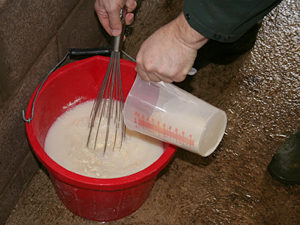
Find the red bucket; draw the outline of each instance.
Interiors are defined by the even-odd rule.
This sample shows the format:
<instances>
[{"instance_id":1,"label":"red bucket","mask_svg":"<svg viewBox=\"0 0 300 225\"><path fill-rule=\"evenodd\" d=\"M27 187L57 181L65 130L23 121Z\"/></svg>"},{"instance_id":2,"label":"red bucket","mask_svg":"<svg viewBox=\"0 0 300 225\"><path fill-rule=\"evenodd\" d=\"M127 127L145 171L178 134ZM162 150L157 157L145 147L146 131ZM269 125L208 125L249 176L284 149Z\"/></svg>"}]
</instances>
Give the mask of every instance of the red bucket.
<instances>
[{"instance_id":1,"label":"red bucket","mask_svg":"<svg viewBox=\"0 0 300 225\"><path fill-rule=\"evenodd\" d=\"M164 152L158 160L144 170L131 175L119 178L107 179L100 179L83 176L72 172L60 166L47 155L44 150L44 144L47 132L55 120L63 113L70 108L85 101L96 98L97 93L104 77L109 62L109 58L101 56L96 56L87 59L68 64L53 72L40 89L33 106L34 99L38 89L33 93L26 111L26 118L30 117L34 105L34 114L31 122L26 123L27 136L35 154L41 162L47 169L58 196L68 209L80 216L91 220L102 221L106 221L115 220L127 216L139 208L146 200L153 186L158 173L166 166L175 153L176 147L168 144L164 143ZM134 69L135 64L125 60L121 60L122 83L125 100L135 79L136 73Z\"/></svg>"}]
</instances>

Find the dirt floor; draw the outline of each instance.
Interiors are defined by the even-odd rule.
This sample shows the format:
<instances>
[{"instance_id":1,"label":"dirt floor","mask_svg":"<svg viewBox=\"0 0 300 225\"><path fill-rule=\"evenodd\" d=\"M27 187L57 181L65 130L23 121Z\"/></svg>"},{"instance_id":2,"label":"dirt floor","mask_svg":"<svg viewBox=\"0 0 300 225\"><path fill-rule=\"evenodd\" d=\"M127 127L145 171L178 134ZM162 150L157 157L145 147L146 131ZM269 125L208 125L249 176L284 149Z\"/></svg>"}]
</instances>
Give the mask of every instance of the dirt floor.
<instances>
[{"instance_id":1,"label":"dirt floor","mask_svg":"<svg viewBox=\"0 0 300 225\"><path fill-rule=\"evenodd\" d=\"M282 2L271 14L264 19L254 48L229 65L221 65L209 64L198 71L197 75L187 80L183 86L195 95L208 102L224 110L227 114L228 122L225 135L221 143L217 149L210 157L204 158L180 149L176 153L175 157L166 169L159 176L149 197L142 207L128 217L109 223L113 225L130 224L164 224L168 225L191 224L276 224L293 225L300 224L300 186L286 186L273 179L267 172L267 166L275 152L290 135L300 129L300 77L299 73L300 51L300 37L299 4L296 0ZM25 224L31 225L78 224L84 225L101 223L85 220L71 213L61 202L57 196L48 177L44 171L40 170L33 179L7 221L6 225Z\"/></svg>"}]
</instances>

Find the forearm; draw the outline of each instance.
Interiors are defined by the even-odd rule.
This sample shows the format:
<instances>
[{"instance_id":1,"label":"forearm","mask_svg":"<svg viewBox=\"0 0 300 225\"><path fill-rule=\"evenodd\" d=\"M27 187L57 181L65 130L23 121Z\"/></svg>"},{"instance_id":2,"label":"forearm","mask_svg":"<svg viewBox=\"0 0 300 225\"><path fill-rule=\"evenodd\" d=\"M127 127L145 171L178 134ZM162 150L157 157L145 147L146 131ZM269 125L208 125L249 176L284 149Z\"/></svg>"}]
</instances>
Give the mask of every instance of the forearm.
<instances>
[{"instance_id":1,"label":"forearm","mask_svg":"<svg viewBox=\"0 0 300 225\"><path fill-rule=\"evenodd\" d=\"M203 35L192 28L188 23L182 12L173 22L175 26L172 26L175 37L175 38L183 44L193 49L197 50L200 48L207 42L208 38L204 37Z\"/></svg>"},{"instance_id":2,"label":"forearm","mask_svg":"<svg viewBox=\"0 0 300 225\"><path fill-rule=\"evenodd\" d=\"M229 0L185 0L184 5L184 14L191 27L204 36L210 39L222 42L232 42L236 40L240 37L275 7L282 0L235 0L237 1Z\"/></svg>"}]
</instances>

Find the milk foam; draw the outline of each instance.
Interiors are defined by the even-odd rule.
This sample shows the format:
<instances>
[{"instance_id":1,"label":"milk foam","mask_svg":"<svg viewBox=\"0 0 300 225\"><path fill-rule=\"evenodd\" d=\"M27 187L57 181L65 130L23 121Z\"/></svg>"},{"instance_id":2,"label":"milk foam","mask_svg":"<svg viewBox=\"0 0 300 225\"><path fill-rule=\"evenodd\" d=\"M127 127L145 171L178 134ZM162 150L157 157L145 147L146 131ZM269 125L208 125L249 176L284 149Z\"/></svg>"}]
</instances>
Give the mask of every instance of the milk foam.
<instances>
[{"instance_id":1,"label":"milk foam","mask_svg":"<svg viewBox=\"0 0 300 225\"><path fill-rule=\"evenodd\" d=\"M90 112L94 101L89 101L80 104L67 111L55 121L49 130L45 142L44 149L49 156L61 166L73 172L90 177L101 178L113 178L125 176L138 172L149 166L161 156L164 150L163 149L162 142L128 129L126 131L126 138L122 145L122 149L116 149L113 151L108 151L103 155L101 151L87 149L86 144L89 129L88 126Z\"/></svg>"}]
</instances>

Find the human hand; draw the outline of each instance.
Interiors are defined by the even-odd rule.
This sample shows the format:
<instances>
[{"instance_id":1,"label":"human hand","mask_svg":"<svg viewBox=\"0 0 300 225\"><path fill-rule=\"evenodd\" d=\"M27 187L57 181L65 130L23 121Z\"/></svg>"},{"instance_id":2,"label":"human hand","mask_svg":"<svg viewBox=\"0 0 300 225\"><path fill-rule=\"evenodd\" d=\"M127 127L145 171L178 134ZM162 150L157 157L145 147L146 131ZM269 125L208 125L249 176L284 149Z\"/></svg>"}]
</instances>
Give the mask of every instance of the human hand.
<instances>
[{"instance_id":1,"label":"human hand","mask_svg":"<svg viewBox=\"0 0 300 225\"><path fill-rule=\"evenodd\" d=\"M197 55L197 50L203 46L207 41L209 40L190 27L182 12L177 18L159 29L148 38L142 45L136 57L137 64L135 69L142 79L150 81L164 81L169 83L174 81L177 82L183 81L190 70Z\"/></svg>"},{"instance_id":2,"label":"human hand","mask_svg":"<svg viewBox=\"0 0 300 225\"><path fill-rule=\"evenodd\" d=\"M128 25L132 23L134 18L134 14L132 13L136 7L137 4L135 0L96 0L94 6L96 12L100 22L105 30L112 36L118 36L121 34L122 26L120 18L120 10L125 6L126 6L126 10L127 12L125 16L125 23Z\"/></svg>"}]
</instances>

